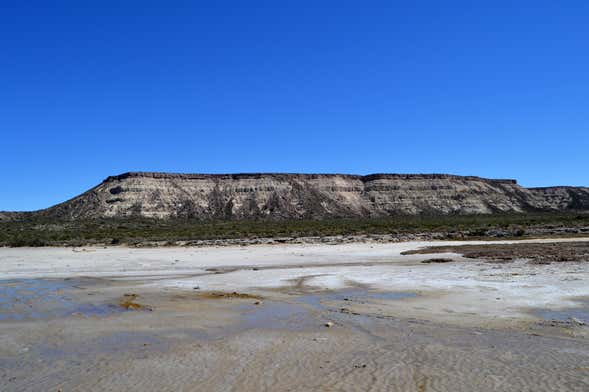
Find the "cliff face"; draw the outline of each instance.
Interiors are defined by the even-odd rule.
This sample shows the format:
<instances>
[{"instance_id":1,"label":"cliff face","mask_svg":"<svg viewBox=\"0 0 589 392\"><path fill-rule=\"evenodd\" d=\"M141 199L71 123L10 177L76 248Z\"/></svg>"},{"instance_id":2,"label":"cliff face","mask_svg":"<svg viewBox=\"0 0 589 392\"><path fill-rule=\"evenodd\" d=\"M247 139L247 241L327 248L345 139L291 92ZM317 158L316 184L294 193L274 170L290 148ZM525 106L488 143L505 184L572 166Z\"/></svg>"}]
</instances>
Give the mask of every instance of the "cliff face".
<instances>
[{"instance_id":1,"label":"cliff face","mask_svg":"<svg viewBox=\"0 0 589 392\"><path fill-rule=\"evenodd\" d=\"M572 209L589 210L589 188L566 188L562 187L525 189L512 180L495 180L439 174L420 175L376 174L365 176L333 174L240 174L216 175L149 173L135 172L110 177L94 188L71 200L35 213L44 216L74 219L85 218L141 216L158 218L239 219L270 218L275 219L315 219L343 217L382 217L406 214L488 214L498 212L520 212L540 210L562 211Z\"/></svg>"},{"instance_id":2,"label":"cliff face","mask_svg":"<svg viewBox=\"0 0 589 392\"><path fill-rule=\"evenodd\" d=\"M529 188L529 191L542 200L543 200L552 208L556 210L585 210L589 209L589 188L585 187L578 187L556 186L558 187Z\"/></svg>"}]
</instances>

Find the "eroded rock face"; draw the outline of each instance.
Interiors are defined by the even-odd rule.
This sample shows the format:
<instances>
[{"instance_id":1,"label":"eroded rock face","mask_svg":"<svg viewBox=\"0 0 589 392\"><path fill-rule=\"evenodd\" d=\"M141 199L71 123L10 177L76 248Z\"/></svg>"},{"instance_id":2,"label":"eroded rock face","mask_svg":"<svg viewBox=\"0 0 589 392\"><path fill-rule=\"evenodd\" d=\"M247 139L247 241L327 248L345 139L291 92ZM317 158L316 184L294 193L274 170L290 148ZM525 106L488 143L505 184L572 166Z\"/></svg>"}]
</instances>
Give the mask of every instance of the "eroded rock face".
<instances>
[{"instance_id":1,"label":"eroded rock face","mask_svg":"<svg viewBox=\"0 0 589 392\"><path fill-rule=\"evenodd\" d=\"M558 187L529 188L529 191L539 198L543 200L552 208L556 210L585 210L589 209L589 188L585 187L571 187L562 186Z\"/></svg>"},{"instance_id":2,"label":"eroded rock face","mask_svg":"<svg viewBox=\"0 0 589 392\"><path fill-rule=\"evenodd\" d=\"M398 215L437 214L488 214L498 212L520 212L542 210L589 210L589 188L560 187L525 189L512 180L496 180L440 174L419 175L379 174L364 176L333 174L234 174L224 175L178 174L135 172L110 177L94 188L75 198L37 213L42 215L73 219L84 218L141 216L158 218L239 219L267 218L276 219L312 219L350 217L382 217Z\"/></svg>"},{"instance_id":3,"label":"eroded rock face","mask_svg":"<svg viewBox=\"0 0 589 392\"><path fill-rule=\"evenodd\" d=\"M15 212L1 211L0 212L0 222L3 222L15 220L22 218L26 213Z\"/></svg>"}]
</instances>

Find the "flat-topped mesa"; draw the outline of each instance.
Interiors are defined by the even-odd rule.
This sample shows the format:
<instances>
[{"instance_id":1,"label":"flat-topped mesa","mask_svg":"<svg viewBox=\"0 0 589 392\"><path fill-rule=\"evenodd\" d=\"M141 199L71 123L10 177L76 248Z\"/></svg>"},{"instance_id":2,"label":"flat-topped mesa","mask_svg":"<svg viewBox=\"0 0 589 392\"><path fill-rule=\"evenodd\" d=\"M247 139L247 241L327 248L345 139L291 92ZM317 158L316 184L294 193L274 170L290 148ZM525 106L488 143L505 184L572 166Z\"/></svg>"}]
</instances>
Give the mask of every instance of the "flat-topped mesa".
<instances>
[{"instance_id":1,"label":"flat-topped mesa","mask_svg":"<svg viewBox=\"0 0 589 392\"><path fill-rule=\"evenodd\" d=\"M398 174L377 173L361 176L363 182L381 179L392 179L415 180L437 180L446 179L455 180L478 181L493 183L518 184L515 179L489 179L476 176L463 176L448 174Z\"/></svg>"},{"instance_id":2,"label":"flat-topped mesa","mask_svg":"<svg viewBox=\"0 0 589 392\"><path fill-rule=\"evenodd\" d=\"M589 199L582 188L550 190L528 189L519 186L514 179L487 179L479 177L444 174L394 174L380 173L367 175L335 174L259 173L215 174L189 174L146 172L129 172L109 177L100 184L74 199L35 213L40 215L66 219L113 218L136 216L166 219L171 218L185 218L207 220L288 219L369 218L409 215L484 214L507 212L589 210Z\"/></svg>"},{"instance_id":3,"label":"flat-topped mesa","mask_svg":"<svg viewBox=\"0 0 589 392\"><path fill-rule=\"evenodd\" d=\"M448 174L413 174L391 173L377 173L365 175L330 173L247 173L212 174L188 173L143 172L142 172L128 172L118 175L107 177L103 182L113 181L136 177L153 178L165 179L163 178L190 179L247 179L276 178L285 179L289 178L296 179L310 179L331 178L338 177L359 180L364 182L382 179L426 180L447 179L456 179L502 183L517 184L516 179L489 179L476 176L463 176Z\"/></svg>"}]
</instances>

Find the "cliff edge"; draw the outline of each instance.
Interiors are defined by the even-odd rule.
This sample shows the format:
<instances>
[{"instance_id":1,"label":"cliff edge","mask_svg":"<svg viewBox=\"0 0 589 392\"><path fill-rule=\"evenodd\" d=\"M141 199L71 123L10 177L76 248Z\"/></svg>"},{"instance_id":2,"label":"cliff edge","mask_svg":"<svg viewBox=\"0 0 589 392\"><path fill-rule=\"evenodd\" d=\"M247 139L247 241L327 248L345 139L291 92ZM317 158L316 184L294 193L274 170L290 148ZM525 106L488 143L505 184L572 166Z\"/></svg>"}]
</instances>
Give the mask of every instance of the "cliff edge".
<instances>
[{"instance_id":1,"label":"cliff edge","mask_svg":"<svg viewBox=\"0 0 589 392\"><path fill-rule=\"evenodd\" d=\"M373 174L364 176L344 174L294 174L272 173L216 174L187 174L140 172L130 172L109 177L97 186L70 200L44 210L36 211L32 215L67 219L117 218L137 216L165 219L169 218L222 219L234 220L251 219L306 219L386 217L398 215L425 215L516 213L538 211L589 211L589 188L577 187L523 188L512 179L487 179L478 177L443 174Z\"/></svg>"}]
</instances>

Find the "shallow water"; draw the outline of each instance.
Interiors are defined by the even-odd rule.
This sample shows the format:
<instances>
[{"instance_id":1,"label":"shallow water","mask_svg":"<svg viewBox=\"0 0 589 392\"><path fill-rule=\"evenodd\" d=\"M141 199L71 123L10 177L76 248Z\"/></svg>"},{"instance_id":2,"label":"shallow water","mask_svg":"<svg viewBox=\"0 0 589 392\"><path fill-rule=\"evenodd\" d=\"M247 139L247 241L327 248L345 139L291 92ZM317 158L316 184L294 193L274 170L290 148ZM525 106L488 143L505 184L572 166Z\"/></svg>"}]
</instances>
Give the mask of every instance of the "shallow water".
<instances>
[{"instance_id":1,"label":"shallow water","mask_svg":"<svg viewBox=\"0 0 589 392\"><path fill-rule=\"evenodd\" d=\"M259 305L242 305L240 308L241 312L239 322L240 328L247 329L259 328L297 330L313 326L320 324L313 318L311 313L308 309L301 305L277 301L266 301Z\"/></svg>"},{"instance_id":2,"label":"shallow water","mask_svg":"<svg viewBox=\"0 0 589 392\"><path fill-rule=\"evenodd\" d=\"M38 319L68 316L74 314L88 316L102 316L125 310L111 304L99 304L85 303L78 300L78 291L83 290L78 286L83 282L73 279L13 279L0 281L0 321L14 320Z\"/></svg>"},{"instance_id":3,"label":"shallow water","mask_svg":"<svg viewBox=\"0 0 589 392\"><path fill-rule=\"evenodd\" d=\"M400 300L417 296L417 294L412 292L392 292L372 291L365 289L353 288L355 289L345 289L332 292L328 292L312 294L308 294L297 297L297 302L309 305L320 310L325 310L324 302L332 301L342 301L360 303L368 303L380 300Z\"/></svg>"},{"instance_id":4,"label":"shallow water","mask_svg":"<svg viewBox=\"0 0 589 392\"><path fill-rule=\"evenodd\" d=\"M75 340L56 343L46 342L35 348L35 353L44 360L66 360L74 358L78 360L94 357L98 355L110 355L126 353L132 350L143 349L149 347L150 350L164 350L167 346L164 340L152 334L136 331L120 331L97 336L87 340Z\"/></svg>"},{"instance_id":5,"label":"shallow water","mask_svg":"<svg viewBox=\"0 0 589 392\"><path fill-rule=\"evenodd\" d=\"M417 296L417 294L410 292L382 292L355 288L301 295L297 295L290 301L265 301L258 305L252 304L240 305L236 308L240 313L240 318L235 328L242 330L258 328L265 329L298 330L316 327L324 324L326 320L316 318L314 314L327 312L335 310L330 304L341 301L341 306L347 301L352 301L356 303L370 303L374 301L391 300L400 300Z\"/></svg>"},{"instance_id":6,"label":"shallow water","mask_svg":"<svg viewBox=\"0 0 589 392\"><path fill-rule=\"evenodd\" d=\"M574 318L589 324L589 301L579 301L580 306L576 307L567 308L561 309L534 309L533 314L545 320L552 321L550 320L563 321L570 321Z\"/></svg>"}]
</instances>

